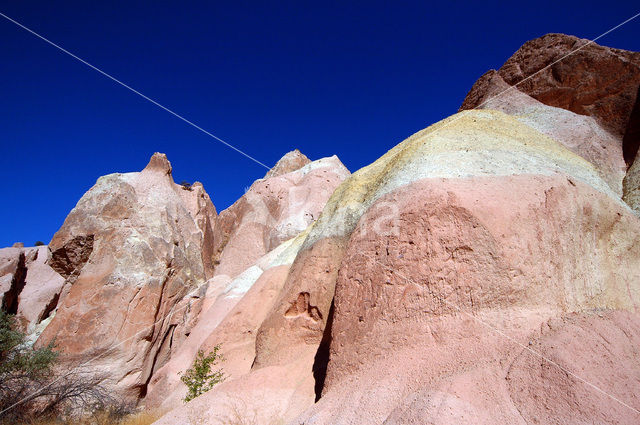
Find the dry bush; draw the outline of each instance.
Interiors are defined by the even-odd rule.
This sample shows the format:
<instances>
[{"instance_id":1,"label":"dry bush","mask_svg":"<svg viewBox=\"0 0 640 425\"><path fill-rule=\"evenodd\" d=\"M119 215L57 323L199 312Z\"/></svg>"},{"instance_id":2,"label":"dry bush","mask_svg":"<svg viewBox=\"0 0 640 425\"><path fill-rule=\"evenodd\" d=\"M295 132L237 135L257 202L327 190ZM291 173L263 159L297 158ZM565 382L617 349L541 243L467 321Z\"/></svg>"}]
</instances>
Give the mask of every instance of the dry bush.
<instances>
[{"instance_id":1,"label":"dry bush","mask_svg":"<svg viewBox=\"0 0 640 425\"><path fill-rule=\"evenodd\" d=\"M274 414L266 420L256 407L250 409L245 402L237 401L227 406L230 413L224 417L217 419L221 425L284 425L285 421L279 415Z\"/></svg>"},{"instance_id":2,"label":"dry bush","mask_svg":"<svg viewBox=\"0 0 640 425\"><path fill-rule=\"evenodd\" d=\"M40 420L56 423L56 418L74 418L83 416L88 412L96 412L109 411L112 417L123 416L131 411L123 406L103 385L106 376L97 374L89 366L78 368L63 368L58 365L59 353L52 344L36 349L27 343L25 335L18 328L14 317L0 310L0 424L29 424Z\"/></svg>"},{"instance_id":3,"label":"dry bush","mask_svg":"<svg viewBox=\"0 0 640 425\"><path fill-rule=\"evenodd\" d=\"M24 425L150 425L161 417L161 413L154 411L145 411L127 414L123 416L111 409L95 412L90 415L80 418L68 418L64 420L51 418L47 419L41 418L28 421Z\"/></svg>"}]
</instances>

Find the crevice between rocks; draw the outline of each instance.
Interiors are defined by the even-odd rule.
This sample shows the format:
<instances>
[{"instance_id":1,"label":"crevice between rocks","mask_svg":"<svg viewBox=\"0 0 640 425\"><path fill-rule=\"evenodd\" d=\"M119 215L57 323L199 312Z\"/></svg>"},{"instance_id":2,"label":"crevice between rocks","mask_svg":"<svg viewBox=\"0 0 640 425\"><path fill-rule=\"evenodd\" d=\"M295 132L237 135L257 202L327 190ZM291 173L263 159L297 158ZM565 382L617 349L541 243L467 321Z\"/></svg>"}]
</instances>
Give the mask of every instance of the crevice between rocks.
<instances>
[{"instance_id":1,"label":"crevice between rocks","mask_svg":"<svg viewBox=\"0 0 640 425\"><path fill-rule=\"evenodd\" d=\"M60 291L53 296L53 297L49 303L45 306L45 308L39 317L37 323L39 323L48 318L51 314L56 308L57 307L60 295Z\"/></svg>"},{"instance_id":2,"label":"crevice between rocks","mask_svg":"<svg viewBox=\"0 0 640 425\"><path fill-rule=\"evenodd\" d=\"M321 397L325 382L330 353L331 333L332 325L334 314L334 301L332 301L322 339L315 356L312 370L315 382L315 402L319 401Z\"/></svg>"},{"instance_id":3,"label":"crevice between rocks","mask_svg":"<svg viewBox=\"0 0 640 425\"><path fill-rule=\"evenodd\" d=\"M631 112L623 138L623 143L622 141L624 159L627 167L631 166L635 159L640 146L640 87L639 85L634 104Z\"/></svg>"},{"instance_id":4,"label":"crevice between rocks","mask_svg":"<svg viewBox=\"0 0 640 425\"><path fill-rule=\"evenodd\" d=\"M20 252L17 266L9 289L4 294L2 302L2 310L9 314L16 315L18 310L19 296L26 284L26 277L27 273L25 252Z\"/></svg>"}]
</instances>

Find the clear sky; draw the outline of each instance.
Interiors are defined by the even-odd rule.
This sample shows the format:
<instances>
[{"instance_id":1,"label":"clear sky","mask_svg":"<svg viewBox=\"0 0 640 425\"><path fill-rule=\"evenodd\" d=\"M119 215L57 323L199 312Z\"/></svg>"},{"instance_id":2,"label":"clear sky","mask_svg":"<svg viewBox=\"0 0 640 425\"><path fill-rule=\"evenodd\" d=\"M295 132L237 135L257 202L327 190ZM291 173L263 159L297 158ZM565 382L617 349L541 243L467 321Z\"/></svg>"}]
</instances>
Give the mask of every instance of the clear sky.
<instances>
[{"instance_id":1,"label":"clear sky","mask_svg":"<svg viewBox=\"0 0 640 425\"><path fill-rule=\"evenodd\" d=\"M498 68L523 42L550 32L562 32L591 39L640 11L638 1L427 2L327 1L256 2L78 1L2 1L1 11L269 165L273 165L285 152L297 148L312 159L336 154L352 172L368 164L409 135L457 111L460 104L475 80L489 68ZM29 246L39 239L47 243L84 192L103 174L141 170L155 150L166 153L173 165L175 181L202 181L219 211L233 203L254 180L263 176L266 170L0 17L0 171L2 178L0 220L0 247L20 240ZM640 51L640 18L598 41L602 45Z\"/></svg>"}]
</instances>

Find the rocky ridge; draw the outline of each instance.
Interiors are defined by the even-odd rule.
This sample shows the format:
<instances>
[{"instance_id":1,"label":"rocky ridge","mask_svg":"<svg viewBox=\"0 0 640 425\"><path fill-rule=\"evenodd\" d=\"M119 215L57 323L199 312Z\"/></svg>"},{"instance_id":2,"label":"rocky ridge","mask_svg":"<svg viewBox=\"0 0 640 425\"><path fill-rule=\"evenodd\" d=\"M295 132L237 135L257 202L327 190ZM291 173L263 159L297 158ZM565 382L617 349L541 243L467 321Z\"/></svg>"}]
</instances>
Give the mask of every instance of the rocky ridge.
<instances>
[{"instance_id":1,"label":"rocky ridge","mask_svg":"<svg viewBox=\"0 0 640 425\"><path fill-rule=\"evenodd\" d=\"M297 150L287 154L261 179L257 180L237 202L218 214L201 183L186 187L173 183L170 164L163 154L155 154L142 172L102 176L73 209L48 247L0 249L0 293L3 309L14 313L39 345L56 338L69 363L91 360L97 373L105 373L114 392L145 408L168 411L157 424L239 422L306 424L470 424L587 423L634 424L639 421L640 344L640 220L638 216L638 98L640 54L606 47L563 34L549 34L524 44L503 66L480 77L463 102L460 112L409 137L370 165L351 175L336 156L312 161ZM227 380L185 405L181 400L186 391L179 375L190 366L198 350L208 351L221 343Z\"/></svg>"}]
</instances>

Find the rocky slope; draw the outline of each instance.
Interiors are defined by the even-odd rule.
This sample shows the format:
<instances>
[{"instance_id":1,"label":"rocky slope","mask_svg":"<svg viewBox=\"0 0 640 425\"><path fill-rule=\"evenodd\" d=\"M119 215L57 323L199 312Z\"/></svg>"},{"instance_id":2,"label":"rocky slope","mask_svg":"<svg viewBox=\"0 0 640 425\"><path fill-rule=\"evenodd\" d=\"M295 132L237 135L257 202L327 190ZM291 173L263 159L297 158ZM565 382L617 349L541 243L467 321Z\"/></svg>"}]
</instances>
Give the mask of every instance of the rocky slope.
<instances>
[{"instance_id":1,"label":"rocky slope","mask_svg":"<svg viewBox=\"0 0 640 425\"><path fill-rule=\"evenodd\" d=\"M600 46L587 40L561 34L548 34L524 44L498 71L490 70L476 82L464 100L460 110L479 108L496 109L517 116L520 120L559 141L576 153L591 161L599 170L601 175L615 191L621 193L632 208L638 210L638 184L637 169L640 165L633 166L640 144L640 106L638 99L640 80L640 53Z\"/></svg>"},{"instance_id":2,"label":"rocky slope","mask_svg":"<svg viewBox=\"0 0 640 425\"><path fill-rule=\"evenodd\" d=\"M186 389L179 379L178 372L186 370L191 364L198 349L210 350L217 344L224 344L225 370L230 379L249 373L256 356L255 340L257 331L265 317L270 313L306 233L304 231L319 215L334 190L350 173L335 156L311 162L296 151L288 154L262 179L255 182L243 197L218 216L215 233L221 252L214 277L208 281L202 309L198 322L176 355L152 379L146 405L166 407L180 405Z\"/></svg>"},{"instance_id":3,"label":"rocky slope","mask_svg":"<svg viewBox=\"0 0 640 425\"><path fill-rule=\"evenodd\" d=\"M499 70L485 73L466 96L460 112L409 137L373 163L351 175L336 156L312 161L298 151L289 152L230 207L218 214L201 184L185 187L175 184L165 155L155 154L143 172L104 176L82 197L48 247L0 249L0 294L3 308L17 315L39 345L54 338L72 365L89 361L97 373L105 373L114 392L147 409L168 411L157 423L364 424L564 424L571 423L636 424L640 419L640 248L638 130L639 54L605 47L563 34L550 34L524 44ZM221 343L227 380L187 404L181 402L187 390L179 377L192 363L198 350L209 351Z\"/></svg>"},{"instance_id":4,"label":"rocky slope","mask_svg":"<svg viewBox=\"0 0 640 425\"><path fill-rule=\"evenodd\" d=\"M609 87L595 99L585 96L586 87L578 84L570 90L560 90L554 77L566 84L574 81L571 67L537 74L526 90L513 89L482 106L482 102L518 82L516 77L494 72L484 76L469 93L462 112L412 136L371 165L355 173L335 191L318 220L310 227L273 307L258 330L252 372L228 382L164 416L160 425L198 419L214 424L239 416L262 423L320 424L497 423L637 423L639 363L636 351L640 318L635 314L640 300L638 218L621 199L626 168L625 139L639 81L634 72L637 54L590 45L571 62L596 88ZM504 67L536 72L581 42L572 36L550 35L526 44ZM622 365L619 373L605 372L615 364ZM632 70L623 74L610 71L627 67ZM463 111L478 106L492 111Z\"/></svg>"}]
</instances>

